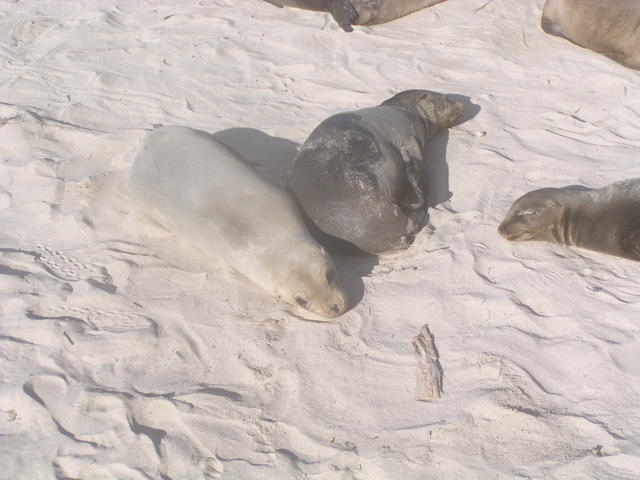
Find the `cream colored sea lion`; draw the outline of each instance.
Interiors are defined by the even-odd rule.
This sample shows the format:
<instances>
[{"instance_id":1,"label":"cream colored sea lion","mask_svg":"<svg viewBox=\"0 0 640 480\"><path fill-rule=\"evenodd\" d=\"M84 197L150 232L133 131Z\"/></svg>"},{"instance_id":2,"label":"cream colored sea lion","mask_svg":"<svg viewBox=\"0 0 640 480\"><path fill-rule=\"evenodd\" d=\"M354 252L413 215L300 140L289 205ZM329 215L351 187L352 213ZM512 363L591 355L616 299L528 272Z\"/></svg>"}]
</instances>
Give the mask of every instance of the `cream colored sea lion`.
<instances>
[{"instance_id":1,"label":"cream colored sea lion","mask_svg":"<svg viewBox=\"0 0 640 480\"><path fill-rule=\"evenodd\" d=\"M512 241L545 241L570 246L575 246L640 261L640 179L631 179L614 183L599 189L545 188L527 193L514 202L498 230L503 237Z\"/></svg>"},{"instance_id":2,"label":"cream colored sea lion","mask_svg":"<svg viewBox=\"0 0 640 480\"><path fill-rule=\"evenodd\" d=\"M601 53L626 66L640 70L640 0L547 0L543 10L541 25L545 32L563 37L578 45Z\"/></svg>"},{"instance_id":3,"label":"cream colored sea lion","mask_svg":"<svg viewBox=\"0 0 640 480\"><path fill-rule=\"evenodd\" d=\"M427 7L440 3L445 0L264 0L279 7L287 6L310 10L330 12L340 27L349 32L353 30L352 25L374 25L391 21Z\"/></svg>"},{"instance_id":4,"label":"cream colored sea lion","mask_svg":"<svg viewBox=\"0 0 640 480\"><path fill-rule=\"evenodd\" d=\"M225 260L233 268L278 298L326 317L334 317L343 313L347 307L346 297L340 285L333 261L309 234L297 206L287 193L265 181L224 145L205 132L183 127L163 127L146 134L131 170L132 191L165 227L174 231L198 247L212 252Z\"/></svg>"},{"instance_id":5,"label":"cream colored sea lion","mask_svg":"<svg viewBox=\"0 0 640 480\"><path fill-rule=\"evenodd\" d=\"M425 90L409 90L397 94L378 106L334 115L325 120L313 131L300 149L289 173L289 185L307 215L323 232L351 243L367 253L376 254L407 248L416 234L424 225L426 214L425 196L427 192L424 164L426 144L430 138L458 121L464 113L464 104L448 99L445 95Z\"/></svg>"}]
</instances>

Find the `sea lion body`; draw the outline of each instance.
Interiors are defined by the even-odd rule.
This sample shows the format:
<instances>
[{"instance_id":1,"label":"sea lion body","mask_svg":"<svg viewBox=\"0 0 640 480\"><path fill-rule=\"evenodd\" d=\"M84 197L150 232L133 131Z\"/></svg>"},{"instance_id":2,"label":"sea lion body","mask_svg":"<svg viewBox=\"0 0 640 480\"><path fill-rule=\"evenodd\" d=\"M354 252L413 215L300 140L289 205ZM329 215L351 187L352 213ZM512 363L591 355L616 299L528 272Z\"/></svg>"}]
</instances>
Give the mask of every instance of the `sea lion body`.
<instances>
[{"instance_id":1,"label":"sea lion body","mask_svg":"<svg viewBox=\"0 0 640 480\"><path fill-rule=\"evenodd\" d=\"M352 0L358 15L354 24L366 26L386 23L439 3L445 0Z\"/></svg>"},{"instance_id":2,"label":"sea lion body","mask_svg":"<svg viewBox=\"0 0 640 480\"><path fill-rule=\"evenodd\" d=\"M346 307L345 296L339 286L335 267L329 255L312 239L294 202L286 193L264 180L224 145L205 132L182 127L163 127L146 134L133 165L130 176L133 193L164 226L178 233L191 243L224 259L233 268L275 296L326 317L336 316L344 312Z\"/></svg>"},{"instance_id":3,"label":"sea lion body","mask_svg":"<svg viewBox=\"0 0 640 480\"><path fill-rule=\"evenodd\" d=\"M500 234L507 239L513 241L543 241L584 248L635 260L640 262L640 179L632 179L613 183L602 188L578 190L567 188L546 188L530 192L515 201L499 227Z\"/></svg>"},{"instance_id":4,"label":"sea lion body","mask_svg":"<svg viewBox=\"0 0 640 480\"><path fill-rule=\"evenodd\" d=\"M312 132L299 151L289 174L289 185L308 217L324 232L354 244L367 253L376 254L407 248L422 225L426 215L424 161L426 142L435 134L459 120L463 112L462 103L449 101L444 95L423 90L410 90L399 94L375 107L335 115L325 120Z\"/></svg>"},{"instance_id":5,"label":"sea lion body","mask_svg":"<svg viewBox=\"0 0 640 480\"><path fill-rule=\"evenodd\" d=\"M346 31L352 31L351 25L377 25L397 19L424 8L440 3L445 0L265 0L277 6L287 6L310 10L330 12L338 24Z\"/></svg>"},{"instance_id":6,"label":"sea lion body","mask_svg":"<svg viewBox=\"0 0 640 480\"><path fill-rule=\"evenodd\" d=\"M566 38L576 44L603 54L624 65L636 69L640 69L640 0L547 0L543 10L541 25L545 32Z\"/></svg>"}]
</instances>

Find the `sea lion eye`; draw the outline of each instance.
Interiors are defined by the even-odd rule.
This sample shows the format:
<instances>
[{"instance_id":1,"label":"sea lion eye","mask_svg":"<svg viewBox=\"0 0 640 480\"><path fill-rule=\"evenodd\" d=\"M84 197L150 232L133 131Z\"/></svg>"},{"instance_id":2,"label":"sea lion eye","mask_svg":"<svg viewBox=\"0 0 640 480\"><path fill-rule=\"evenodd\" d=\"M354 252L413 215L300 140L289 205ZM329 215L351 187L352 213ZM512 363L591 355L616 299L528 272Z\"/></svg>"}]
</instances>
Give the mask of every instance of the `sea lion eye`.
<instances>
[{"instance_id":1,"label":"sea lion eye","mask_svg":"<svg viewBox=\"0 0 640 480\"><path fill-rule=\"evenodd\" d=\"M539 207L541 208L530 208L525 210L521 210L521 211L517 213L517 216L531 216L538 217L544 213L545 212L545 208L543 207Z\"/></svg>"},{"instance_id":2,"label":"sea lion eye","mask_svg":"<svg viewBox=\"0 0 640 480\"><path fill-rule=\"evenodd\" d=\"M530 215L535 213L534 209L529 209L525 210L522 210L517 213L517 216L521 216Z\"/></svg>"},{"instance_id":3,"label":"sea lion eye","mask_svg":"<svg viewBox=\"0 0 640 480\"><path fill-rule=\"evenodd\" d=\"M329 285L332 285L335 280L336 274L337 273L333 270L330 270L325 273L326 279Z\"/></svg>"},{"instance_id":4,"label":"sea lion eye","mask_svg":"<svg viewBox=\"0 0 640 480\"><path fill-rule=\"evenodd\" d=\"M300 296L296 296L295 299L298 304L302 307L306 307L308 305L308 301L302 297Z\"/></svg>"}]
</instances>

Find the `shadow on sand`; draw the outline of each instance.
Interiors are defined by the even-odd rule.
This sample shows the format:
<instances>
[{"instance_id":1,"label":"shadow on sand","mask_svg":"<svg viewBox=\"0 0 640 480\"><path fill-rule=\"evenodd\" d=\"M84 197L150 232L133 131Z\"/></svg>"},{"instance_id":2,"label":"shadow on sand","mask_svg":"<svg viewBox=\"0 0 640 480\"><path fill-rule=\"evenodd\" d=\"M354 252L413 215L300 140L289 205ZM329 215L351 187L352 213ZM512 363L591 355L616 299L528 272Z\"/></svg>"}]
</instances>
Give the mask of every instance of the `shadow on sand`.
<instances>
[{"instance_id":1,"label":"shadow on sand","mask_svg":"<svg viewBox=\"0 0 640 480\"><path fill-rule=\"evenodd\" d=\"M449 139L449 130L447 129L430 139L426 147L424 168L427 179L426 184L427 189L426 202L428 207L433 207L449 200L454 195L449 189L449 169L446 160L447 157L446 152ZM461 118L453 127L461 124L475 117L480 112L480 106L472 103L469 97L457 94L446 94L447 98L453 101L460 102L464 105L464 113ZM428 216L424 223L428 223Z\"/></svg>"},{"instance_id":2,"label":"shadow on sand","mask_svg":"<svg viewBox=\"0 0 640 480\"><path fill-rule=\"evenodd\" d=\"M232 128L212 134L215 138L237 153L244 160L249 164L264 178L281 187L286 189L287 174L295 158L299 145L289 140L277 137L270 136L259 130L250 128Z\"/></svg>"}]
</instances>

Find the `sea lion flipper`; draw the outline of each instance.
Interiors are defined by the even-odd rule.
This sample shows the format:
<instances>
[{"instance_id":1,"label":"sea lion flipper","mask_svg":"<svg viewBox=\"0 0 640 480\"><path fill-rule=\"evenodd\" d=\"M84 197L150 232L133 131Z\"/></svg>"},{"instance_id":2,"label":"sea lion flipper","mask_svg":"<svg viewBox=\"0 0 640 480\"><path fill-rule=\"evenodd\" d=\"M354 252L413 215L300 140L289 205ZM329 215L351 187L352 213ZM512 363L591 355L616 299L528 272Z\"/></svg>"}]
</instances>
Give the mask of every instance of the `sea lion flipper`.
<instances>
[{"instance_id":1,"label":"sea lion flipper","mask_svg":"<svg viewBox=\"0 0 640 480\"><path fill-rule=\"evenodd\" d=\"M328 4L328 10L332 15L340 27L347 32L353 31L352 25L356 20L358 16L358 13L351 0L330 0Z\"/></svg>"},{"instance_id":2,"label":"sea lion flipper","mask_svg":"<svg viewBox=\"0 0 640 480\"><path fill-rule=\"evenodd\" d=\"M628 57L618 52L603 51L601 53L609 58L614 61L621 64L626 67L636 70L640 70L640 66L634 64L630 62Z\"/></svg>"},{"instance_id":3,"label":"sea lion flipper","mask_svg":"<svg viewBox=\"0 0 640 480\"><path fill-rule=\"evenodd\" d=\"M283 8L283 5L278 2L275 0L263 0L279 8Z\"/></svg>"},{"instance_id":4,"label":"sea lion flipper","mask_svg":"<svg viewBox=\"0 0 640 480\"><path fill-rule=\"evenodd\" d=\"M621 256L632 259L637 261L640 260L640 221L633 221L614 233L613 236L617 238L617 242L622 252Z\"/></svg>"},{"instance_id":5,"label":"sea lion flipper","mask_svg":"<svg viewBox=\"0 0 640 480\"><path fill-rule=\"evenodd\" d=\"M423 176L419 173L421 170L419 166L422 160L416 155L411 152L412 149L408 147L401 148L401 153L404 164L407 179L411 187L414 194L405 201L403 201L403 207L409 210L419 210L425 205L424 194L424 181Z\"/></svg>"}]
</instances>

